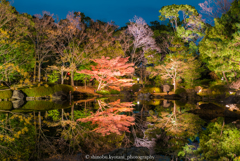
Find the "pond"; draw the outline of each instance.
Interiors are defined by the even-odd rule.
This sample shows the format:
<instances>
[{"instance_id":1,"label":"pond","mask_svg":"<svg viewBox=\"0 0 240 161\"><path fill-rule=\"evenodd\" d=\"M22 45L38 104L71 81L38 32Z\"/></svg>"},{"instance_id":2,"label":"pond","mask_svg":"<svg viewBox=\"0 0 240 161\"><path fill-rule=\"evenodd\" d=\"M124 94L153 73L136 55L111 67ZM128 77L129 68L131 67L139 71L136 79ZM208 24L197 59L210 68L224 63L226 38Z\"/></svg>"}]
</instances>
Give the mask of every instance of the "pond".
<instances>
[{"instance_id":1,"label":"pond","mask_svg":"<svg viewBox=\"0 0 240 161\"><path fill-rule=\"evenodd\" d=\"M209 130L211 123L215 123L216 128L220 128L219 135L224 135L223 130L227 131L227 126L231 124L238 127L238 120L240 116L237 110L228 110L225 105L218 102L188 102L184 100L168 100L164 99L138 100L135 98L126 98L110 97L108 98L94 98L83 100L74 100L70 102L52 102L44 100L38 101L28 101L22 108L16 109L11 108L11 102L4 101L0 102L0 157L4 160L90 160L104 160L105 157L111 157L120 160L122 158L115 158L125 155L125 159L138 156L137 160L171 160L200 159L201 155L193 155L192 151L197 149L201 142L202 131L205 131L214 135ZM202 143L202 147L211 151L208 146ZM89 119L85 118L90 116L95 116ZM204 142L209 141L203 137ZM205 153L204 149L199 153ZM208 156L213 158L218 156ZM91 120L94 124L88 121Z\"/></svg>"}]
</instances>

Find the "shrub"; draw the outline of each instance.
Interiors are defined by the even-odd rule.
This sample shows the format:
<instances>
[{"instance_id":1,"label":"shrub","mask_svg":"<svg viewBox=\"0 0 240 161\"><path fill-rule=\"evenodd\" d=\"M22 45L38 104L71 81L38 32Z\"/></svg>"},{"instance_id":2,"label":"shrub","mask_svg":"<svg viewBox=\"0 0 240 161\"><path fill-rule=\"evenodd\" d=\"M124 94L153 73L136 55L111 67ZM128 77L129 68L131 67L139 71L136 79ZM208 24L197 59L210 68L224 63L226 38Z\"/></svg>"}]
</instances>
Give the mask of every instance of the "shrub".
<instances>
[{"instance_id":1,"label":"shrub","mask_svg":"<svg viewBox=\"0 0 240 161\"><path fill-rule=\"evenodd\" d=\"M32 89L26 88L21 89L26 95L30 97L34 97L49 96L55 93L55 92L62 91L65 93L69 93L69 91L74 91L72 86L68 85L59 84L55 85L49 85L49 87L42 86L36 87L32 87Z\"/></svg>"},{"instance_id":2,"label":"shrub","mask_svg":"<svg viewBox=\"0 0 240 161\"><path fill-rule=\"evenodd\" d=\"M133 92L138 92L141 87L141 85L139 84L134 84L131 88Z\"/></svg>"},{"instance_id":3,"label":"shrub","mask_svg":"<svg viewBox=\"0 0 240 161\"><path fill-rule=\"evenodd\" d=\"M211 79L205 79L201 80L196 80L195 83L196 81L195 86L200 86L209 87L213 80Z\"/></svg>"},{"instance_id":4,"label":"shrub","mask_svg":"<svg viewBox=\"0 0 240 161\"><path fill-rule=\"evenodd\" d=\"M112 94L108 91L106 90L102 90L100 91L96 91L96 93L104 95L107 95Z\"/></svg>"},{"instance_id":5,"label":"shrub","mask_svg":"<svg viewBox=\"0 0 240 161\"><path fill-rule=\"evenodd\" d=\"M231 124L226 124L223 126L224 117L220 117L214 122L209 123L206 130L202 131L200 135L199 152L206 160L223 160L220 158L225 157L226 159L224 160L233 160L233 158L240 155L240 143L235 140L239 140L240 136L240 130L235 127Z\"/></svg>"},{"instance_id":6,"label":"shrub","mask_svg":"<svg viewBox=\"0 0 240 161\"><path fill-rule=\"evenodd\" d=\"M211 86L210 89L212 92L213 90L212 94L222 94L228 91L228 89L223 85L213 85L215 86Z\"/></svg>"},{"instance_id":7,"label":"shrub","mask_svg":"<svg viewBox=\"0 0 240 161\"><path fill-rule=\"evenodd\" d=\"M161 89L158 87L150 87L149 89L150 93L161 93Z\"/></svg>"},{"instance_id":8,"label":"shrub","mask_svg":"<svg viewBox=\"0 0 240 161\"><path fill-rule=\"evenodd\" d=\"M111 92L109 93L114 94L120 94L120 91L114 90L113 89L109 91Z\"/></svg>"},{"instance_id":9,"label":"shrub","mask_svg":"<svg viewBox=\"0 0 240 161\"><path fill-rule=\"evenodd\" d=\"M141 92L142 93L161 93L161 89L158 87L146 87L142 89Z\"/></svg>"},{"instance_id":10,"label":"shrub","mask_svg":"<svg viewBox=\"0 0 240 161\"><path fill-rule=\"evenodd\" d=\"M6 90L4 91L0 91L0 99L11 98L13 93L13 91L11 90Z\"/></svg>"},{"instance_id":11,"label":"shrub","mask_svg":"<svg viewBox=\"0 0 240 161\"><path fill-rule=\"evenodd\" d=\"M175 94L179 94L178 95L182 93L187 93L185 89L183 88L178 88L177 90L176 88Z\"/></svg>"}]
</instances>

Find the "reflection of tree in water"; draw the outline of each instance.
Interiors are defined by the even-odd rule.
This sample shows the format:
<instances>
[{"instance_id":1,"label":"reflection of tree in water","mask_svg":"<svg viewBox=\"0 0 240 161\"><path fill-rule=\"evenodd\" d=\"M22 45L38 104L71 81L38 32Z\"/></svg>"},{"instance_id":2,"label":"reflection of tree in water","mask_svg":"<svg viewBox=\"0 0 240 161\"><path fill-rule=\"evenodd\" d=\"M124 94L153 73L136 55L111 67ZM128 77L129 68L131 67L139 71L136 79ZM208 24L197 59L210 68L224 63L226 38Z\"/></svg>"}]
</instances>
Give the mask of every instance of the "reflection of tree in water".
<instances>
[{"instance_id":1,"label":"reflection of tree in water","mask_svg":"<svg viewBox=\"0 0 240 161\"><path fill-rule=\"evenodd\" d=\"M1 160L27 160L31 157L30 156L29 150L30 151L34 149L34 140L35 132L34 127L31 122L33 116L30 114L25 114L5 113L1 113L0 116L0 156Z\"/></svg>"},{"instance_id":2,"label":"reflection of tree in water","mask_svg":"<svg viewBox=\"0 0 240 161\"><path fill-rule=\"evenodd\" d=\"M164 111L159 111L159 113L158 114L149 112L151 116L147 118L147 122L148 121L154 124L153 125L149 125L148 131L147 129L145 133L149 138L158 138L157 146L156 148L156 152L162 152L170 154L176 153L178 151L188 142L187 138L194 139L197 135L197 134L201 129L202 124L203 125L204 121L200 119L197 115L191 114L192 113L183 112L177 107L175 102L174 101L174 106L172 110L172 112Z\"/></svg>"},{"instance_id":3,"label":"reflection of tree in water","mask_svg":"<svg viewBox=\"0 0 240 161\"><path fill-rule=\"evenodd\" d=\"M135 123L135 127L132 127L132 132L134 139L134 146L139 147L146 147L150 150L150 154L152 154L154 153L154 149L153 149L155 145L155 139L152 140L147 138L145 135L145 132L149 123L146 122L146 116L148 116L148 110L145 103L144 105L143 103L141 110L138 114L134 114L136 125ZM143 137L142 135L143 133Z\"/></svg>"},{"instance_id":4,"label":"reflection of tree in water","mask_svg":"<svg viewBox=\"0 0 240 161\"><path fill-rule=\"evenodd\" d=\"M118 148L122 145L123 141L128 141L125 134L125 131L128 131L128 126L134 124L134 118L131 116L123 115L122 112L129 112L133 110L131 103L120 103L120 100L111 103L107 103L99 100L99 109L94 113L90 112L86 107L82 110L74 109L74 105L72 105L71 110L66 109L58 110L54 110L46 112L44 121L42 119L40 111L36 119L36 126L38 126L37 135L36 156L34 157L39 159L48 157L55 158L62 158L71 156L78 153L85 154L102 154L110 151L113 149Z\"/></svg>"},{"instance_id":5,"label":"reflection of tree in water","mask_svg":"<svg viewBox=\"0 0 240 161\"><path fill-rule=\"evenodd\" d=\"M134 124L134 118L130 116L118 114L121 112L130 112L134 109L132 108L128 108L132 106L132 103L128 102L122 103L120 103L120 100L118 100L114 102L106 104L106 103L100 100L98 100L99 106L99 108L95 114L91 114L93 115L91 117L78 119L77 121L86 122L87 122L91 121L93 125L97 124L99 126L92 131L96 131L97 133L101 133L103 136L108 135L112 133L115 133L119 135L122 133L120 132L131 132L128 130L128 126L130 126Z\"/></svg>"}]
</instances>

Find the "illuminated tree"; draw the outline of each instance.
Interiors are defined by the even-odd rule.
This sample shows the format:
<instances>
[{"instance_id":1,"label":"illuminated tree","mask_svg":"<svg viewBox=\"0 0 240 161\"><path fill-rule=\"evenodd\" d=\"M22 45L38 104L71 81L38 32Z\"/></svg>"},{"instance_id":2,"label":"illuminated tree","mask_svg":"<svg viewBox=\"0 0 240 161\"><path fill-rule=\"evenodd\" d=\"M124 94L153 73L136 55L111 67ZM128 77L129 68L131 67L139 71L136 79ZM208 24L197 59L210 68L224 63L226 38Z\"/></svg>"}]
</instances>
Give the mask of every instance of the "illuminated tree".
<instances>
[{"instance_id":1,"label":"illuminated tree","mask_svg":"<svg viewBox=\"0 0 240 161\"><path fill-rule=\"evenodd\" d=\"M8 2L4 0L0 2L0 14L1 12L0 21L0 69L0 80L4 81L9 84L11 84L10 81L15 76L19 74L15 72L15 68L20 68L18 69L25 68L25 72L29 71L32 65L32 52L31 47L32 47L29 43L26 38L26 34L30 33L27 27L30 23L30 21L29 16L28 16L24 14L17 14L15 8L12 7L9 2Z\"/></svg>"},{"instance_id":2,"label":"illuminated tree","mask_svg":"<svg viewBox=\"0 0 240 161\"><path fill-rule=\"evenodd\" d=\"M200 16L197 11L193 6L187 5L178 5L172 4L174 5L170 5L162 7L159 11L161 15L160 14L159 19L162 21L168 19L169 19L176 36L183 39L186 42L191 41L195 42L198 38L203 36L204 23L203 22L201 18L201 14ZM181 11L183 15L183 19L181 23L180 21L179 12Z\"/></svg>"},{"instance_id":3,"label":"illuminated tree","mask_svg":"<svg viewBox=\"0 0 240 161\"><path fill-rule=\"evenodd\" d=\"M142 48L144 50L142 51L147 51L148 49L160 51L160 50L156 45L155 39L153 37L153 33L151 29L152 28L149 28L147 24L143 18L135 16L133 20L131 22L130 20L130 25L128 25L128 31L133 37L134 38L133 43L133 48L130 54L131 58L131 63L141 62L142 61L144 57L144 53L139 52L137 55L136 51L138 48Z\"/></svg>"},{"instance_id":4,"label":"illuminated tree","mask_svg":"<svg viewBox=\"0 0 240 161\"><path fill-rule=\"evenodd\" d=\"M176 55L170 54L166 56L164 63L153 68L157 69L151 73L154 75L159 75L164 79L172 79L172 80L174 87L174 93L177 87L177 77L178 77L182 74L183 74L185 70L187 70L188 67L187 67L185 62L184 61L183 57L180 55Z\"/></svg>"},{"instance_id":5,"label":"illuminated tree","mask_svg":"<svg viewBox=\"0 0 240 161\"><path fill-rule=\"evenodd\" d=\"M200 50L202 60L204 61L209 69L213 71L217 74L224 78L224 80L228 83L226 84L230 84L229 81L231 82L238 74L240 72L239 69L240 56L239 53L239 35L238 31L232 34L232 37L230 37L231 33L228 29L229 24L224 24L226 23L220 20L215 20L215 26L208 29L205 37L200 43L199 52ZM236 24L232 24L230 25L237 26Z\"/></svg>"},{"instance_id":6,"label":"illuminated tree","mask_svg":"<svg viewBox=\"0 0 240 161\"><path fill-rule=\"evenodd\" d=\"M71 74L71 85L74 86L74 71L82 65L88 64L91 58L99 58L104 55L105 56L115 57L124 54L121 48L119 43L115 41L114 37L112 35L115 28L114 24L108 23L102 23L91 21L90 25L87 27L85 23L82 22L82 18L80 12L76 13L70 13L67 15L67 19L60 21L58 25L59 30L58 31L57 40L58 46L57 44L57 49L59 53L65 59L60 59L60 60L69 62L69 66L64 71L70 70ZM61 74L63 77L63 69Z\"/></svg>"},{"instance_id":7,"label":"illuminated tree","mask_svg":"<svg viewBox=\"0 0 240 161\"><path fill-rule=\"evenodd\" d=\"M202 3L197 4L200 6L202 10L200 12L206 15L211 18L217 18L221 17L221 15L226 13L230 8L231 4L234 0L206 0ZM211 19L210 22L212 22Z\"/></svg>"},{"instance_id":8,"label":"illuminated tree","mask_svg":"<svg viewBox=\"0 0 240 161\"><path fill-rule=\"evenodd\" d=\"M34 47L35 57L36 63L34 69L33 83L34 81L35 83L36 70L36 66L38 69L38 82L42 81L41 80L41 68L42 64L47 57L50 57L55 56L55 34L52 33L56 32L53 30L56 25L54 21L53 14L47 13L49 12L44 11L42 15L38 14L34 15L33 19L34 25L35 26L29 26L29 27L31 31L28 35L31 40Z\"/></svg>"},{"instance_id":9,"label":"illuminated tree","mask_svg":"<svg viewBox=\"0 0 240 161\"><path fill-rule=\"evenodd\" d=\"M92 80L94 77L99 83L97 90L100 90L107 86L110 88L115 89L120 91L120 86L132 86L132 84L130 83L128 83L132 81L132 79L120 79L117 77L122 76L123 76L127 74L130 74L134 72L134 68L131 66L135 65L131 63L130 64L126 64L129 58L130 57L125 58L117 57L113 59L108 58L110 57L104 57L104 56L100 59L92 59L93 63L94 62L98 64L96 66L92 66L92 70L85 70L77 71L77 73L87 74L92 76Z\"/></svg>"}]
</instances>

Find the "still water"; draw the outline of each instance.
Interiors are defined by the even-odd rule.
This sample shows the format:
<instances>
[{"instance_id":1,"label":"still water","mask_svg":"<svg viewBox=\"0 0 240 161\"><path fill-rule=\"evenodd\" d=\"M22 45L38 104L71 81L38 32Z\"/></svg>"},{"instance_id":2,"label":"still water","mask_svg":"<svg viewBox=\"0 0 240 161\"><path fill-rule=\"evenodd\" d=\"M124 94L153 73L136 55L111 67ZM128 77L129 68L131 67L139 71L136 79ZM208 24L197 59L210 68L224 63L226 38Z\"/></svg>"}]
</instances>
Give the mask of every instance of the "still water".
<instances>
[{"instance_id":1,"label":"still water","mask_svg":"<svg viewBox=\"0 0 240 161\"><path fill-rule=\"evenodd\" d=\"M182 100L166 100L162 99L140 100L112 97L110 98L95 98L83 100L77 100L70 102L30 101L26 102L23 107L16 109L12 108L11 102L4 101L0 102L0 156L1 160L81 160L91 160L104 159L103 154L110 156L119 156L124 153L124 149L128 151L128 155L145 156L145 158L137 158L141 160L176 160L190 159L194 157L190 155L183 157L179 156L185 145L190 145L196 149L199 145L199 133L205 130L207 125L216 118L223 117L225 125L231 123L239 119L238 110L228 110L224 104L213 102L189 102ZM102 158L93 158L93 156L102 156ZM146 147L144 150L139 147Z\"/></svg>"}]
</instances>

